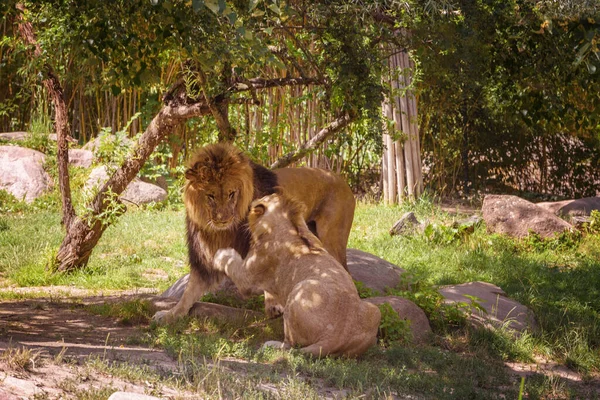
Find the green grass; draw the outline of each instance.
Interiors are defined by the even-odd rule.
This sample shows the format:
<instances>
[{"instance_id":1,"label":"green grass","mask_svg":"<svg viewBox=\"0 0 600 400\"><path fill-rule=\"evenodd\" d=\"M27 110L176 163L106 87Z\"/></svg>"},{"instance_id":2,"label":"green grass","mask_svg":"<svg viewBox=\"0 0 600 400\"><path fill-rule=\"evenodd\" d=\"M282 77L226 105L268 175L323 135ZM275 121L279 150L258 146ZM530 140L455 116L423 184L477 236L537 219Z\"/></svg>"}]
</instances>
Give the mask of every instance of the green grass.
<instances>
[{"instance_id":1,"label":"green grass","mask_svg":"<svg viewBox=\"0 0 600 400\"><path fill-rule=\"evenodd\" d=\"M317 398L322 385L344 391L350 397L366 394L367 398L410 395L426 398L518 398L520 379L507 373L503 363L507 361L531 362L538 355L551 358L581 373L588 380L600 372L600 235L566 235L547 242L534 237L525 240L514 240L504 236L488 234L482 225L469 235L446 229L454 219L426 199L400 208L361 203L357 209L349 246L373 253L405 269L410 283L397 290L418 302L429 315L437 337L432 345L415 347L387 343L371 350L358 361L339 359L312 360L296 353L260 350L260 344L266 340L282 340L281 321L263 321L228 323L216 320L185 319L169 327L150 326L135 343L164 348L179 360L183 371L181 386L208 398L231 397L276 397L260 385L272 386L287 398ZM5 202L11 209L0 207L0 278L1 286L69 285L97 290L151 287L164 290L187 271L183 210L130 210L106 231L85 269L71 274L51 274L44 268L61 242L63 233L55 203L49 201L34 207ZM479 280L497 284L511 297L532 308L542 329L536 333L529 332L516 339L507 331L467 328L458 314L450 314L443 307L435 289L437 285L456 284ZM527 398L587 398L593 396L558 378L533 376L526 379L525 391ZM145 302L123 303L119 305L93 306L88 311L145 326L154 311ZM432 223L429 235L390 236L388 230L408 210L415 210L418 220ZM232 356L245 362L234 367L225 364ZM5 292L0 298L15 299L22 296ZM257 308L259 297L242 306ZM209 300L225 303L229 300L213 297ZM232 379L231 370L238 371Z\"/></svg>"},{"instance_id":2,"label":"green grass","mask_svg":"<svg viewBox=\"0 0 600 400\"><path fill-rule=\"evenodd\" d=\"M116 225L108 228L94 251L87 267L72 274L52 274L46 268L61 243L64 234L58 213L50 211L3 215L7 228L0 231L0 275L7 280L6 284L14 284L18 286L71 285L83 288L94 289L128 289L140 287L155 287L159 289L165 289L176 280L187 272L185 263L186 253L183 228L183 213L174 211L131 211L122 216ZM165 271L158 274L156 270Z\"/></svg>"}]
</instances>

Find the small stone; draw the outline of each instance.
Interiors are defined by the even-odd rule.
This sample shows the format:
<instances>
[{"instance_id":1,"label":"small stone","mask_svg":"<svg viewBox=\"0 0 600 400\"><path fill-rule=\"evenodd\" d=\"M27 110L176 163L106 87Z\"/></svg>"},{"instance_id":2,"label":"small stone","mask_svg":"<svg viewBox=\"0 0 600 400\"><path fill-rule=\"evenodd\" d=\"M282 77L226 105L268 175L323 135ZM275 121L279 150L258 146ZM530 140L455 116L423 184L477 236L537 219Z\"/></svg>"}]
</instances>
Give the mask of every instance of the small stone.
<instances>
[{"instance_id":1,"label":"small stone","mask_svg":"<svg viewBox=\"0 0 600 400\"><path fill-rule=\"evenodd\" d=\"M128 392L118 391L119 392L115 392L107 399L110 400L163 400L163 398L161 398L132 392Z\"/></svg>"},{"instance_id":2,"label":"small stone","mask_svg":"<svg viewBox=\"0 0 600 400\"><path fill-rule=\"evenodd\" d=\"M391 236L408 234L412 233L417 230L420 224L415 215L412 211L404 214L392 227L389 232Z\"/></svg>"}]
</instances>

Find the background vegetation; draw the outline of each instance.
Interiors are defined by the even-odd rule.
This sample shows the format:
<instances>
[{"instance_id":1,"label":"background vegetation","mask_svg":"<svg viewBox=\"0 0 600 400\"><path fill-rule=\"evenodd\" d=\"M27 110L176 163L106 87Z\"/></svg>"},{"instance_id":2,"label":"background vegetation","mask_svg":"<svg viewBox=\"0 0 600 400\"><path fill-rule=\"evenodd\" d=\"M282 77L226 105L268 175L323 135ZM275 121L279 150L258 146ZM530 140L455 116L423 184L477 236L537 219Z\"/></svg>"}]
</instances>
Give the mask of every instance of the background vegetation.
<instances>
[{"instance_id":1,"label":"background vegetation","mask_svg":"<svg viewBox=\"0 0 600 400\"><path fill-rule=\"evenodd\" d=\"M247 3L156 1L118 1L108 8L101 1L76 2L48 1L26 3L42 49L48 49L41 60L32 63L22 43L16 37L14 0L0 5L0 130L27 130L51 110L40 87L40 67L46 62L56 70L65 89L74 137L82 144L97 136L103 126L117 132L139 111L128 132L131 137L145 128L157 111L167 88L190 71L190 59L206 74L206 93L217 93L231 73L243 79L259 77L325 76L329 84L288 89L278 88L257 93L260 106L241 98L229 105L229 120L238 133L238 144L266 163L303 142L344 108L356 110L358 119L304 162L325 165L345 173L357 191L378 194L382 126L379 115L382 90L381 77L384 54L379 43L390 42L409 49L417 65L416 91L419 103L419 123L423 146L426 185L438 192L467 194L471 189L531 192L559 196L595 196L600 178L598 116L598 8L593 2L511 0L375 2L280 3L274 0ZM215 139L215 123L207 118L187 121L161 148L166 173L182 163L190 149Z\"/></svg>"},{"instance_id":2,"label":"background vegetation","mask_svg":"<svg viewBox=\"0 0 600 400\"><path fill-rule=\"evenodd\" d=\"M133 137L142 132L162 105L162 96L179 81L190 98L221 93L232 83L257 78L311 77L317 83L301 87L271 89L247 95L229 94L228 118L237 133L236 143L265 165L299 145L342 112L352 113L355 120L302 162L328 166L345 174L356 192L376 197L379 191L382 121L379 109L386 88L382 81L385 43L409 50L416 64L416 86L426 185L437 196L485 191L519 192L541 197L597 195L600 180L599 85L599 8L595 2L510 0L327 2L133 0L77 2L54 0L24 2L44 54L34 61L16 34L17 13L14 0L0 3L0 130L27 130L33 133L25 144L54 155L54 144L47 139L54 113L40 84L46 66L52 67L64 85L73 137L81 145L101 134ZM148 327L135 343L163 348L179 359L184 374L169 378L206 397L236 397L270 397L257 383L269 385L288 398L319 397L322 383L354 396L382 397L393 394L432 398L517 398L521 381L505 372L504 362L550 359L579 372L584 380L579 386L557 378L529 377L524 387L529 398L598 398L593 382L600 372L599 242L597 229L544 241L534 235L522 241L489 234L481 226L471 235L460 235L446 227L452 218L426 196L419 201L392 208L363 201L358 208L349 246L378 255L408 270L405 282L391 292L413 299L427 312L436 335L430 346L406 346L406 326L389 319L383 342L359 361L307 359L296 354L258 350L261 341L281 337L281 330L262 321L232 326L218 321L185 320L172 327ZM158 147L143 174L149 177L165 176L171 182L169 201L125 214L100 242L88 266L69 274L51 273L44 268L53 257L62 237L57 193L46 194L29 206L0 191L0 287L66 285L98 290L149 287L164 289L186 272L180 181L183 163L191 149L217 139L216 121L191 118ZM444 307L436 286L478 280L494 283L535 312L542 330L514 338L504 330L483 330L466 327L461 309ZM433 224L426 234L392 238L387 234L391 222L410 208ZM145 325L153 311L147 303L137 303L88 310ZM81 187L87 171L70 169L76 206L84 208ZM96 154L104 160L118 160L125 153L119 145L106 145ZM31 354L6 353L1 356L27 368ZM254 370L223 365L233 357L258 367ZM9 300L26 295L3 289L0 299ZM117 373L118 366L98 363L93 368ZM144 371L136 379L165 380ZM56 180L55 162L49 156L48 169Z\"/></svg>"}]
</instances>

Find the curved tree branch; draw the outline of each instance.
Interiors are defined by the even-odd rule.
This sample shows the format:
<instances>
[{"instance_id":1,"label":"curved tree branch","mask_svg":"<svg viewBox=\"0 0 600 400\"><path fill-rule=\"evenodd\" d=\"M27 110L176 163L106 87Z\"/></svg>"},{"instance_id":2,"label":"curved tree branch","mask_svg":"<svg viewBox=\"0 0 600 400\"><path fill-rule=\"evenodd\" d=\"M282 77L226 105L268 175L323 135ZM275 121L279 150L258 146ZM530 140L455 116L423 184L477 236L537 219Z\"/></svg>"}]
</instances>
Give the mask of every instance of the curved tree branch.
<instances>
[{"instance_id":1,"label":"curved tree branch","mask_svg":"<svg viewBox=\"0 0 600 400\"><path fill-rule=\"evenodd\" d=\"M271 169L281 168L286 167L292 163L301 159L307 154L311 152L324 142L328 138L333 134L347 126L355 119L355 116L349 113L346 113L341 116L322 129L312 138L299 147L296 151L288 153L280 158L271 165Z\"/></svg>"}]
</instances>

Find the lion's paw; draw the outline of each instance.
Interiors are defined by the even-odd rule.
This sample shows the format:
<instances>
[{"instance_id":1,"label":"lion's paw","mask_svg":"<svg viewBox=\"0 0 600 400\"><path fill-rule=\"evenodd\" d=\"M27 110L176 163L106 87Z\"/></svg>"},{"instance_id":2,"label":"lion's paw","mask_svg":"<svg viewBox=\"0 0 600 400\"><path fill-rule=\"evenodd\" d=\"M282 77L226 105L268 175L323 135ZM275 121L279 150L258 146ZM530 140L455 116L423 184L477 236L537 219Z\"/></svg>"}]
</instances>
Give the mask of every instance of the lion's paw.
<instances>
[{"instance_id":1,"label":"lion's paw","mask_svg":"<svg viewBox=\"0 0 600 400\"><path fill-rule=\"evenodd\" d=\"M167 324L173 321L175 318L171 310L160 310L162 311L157 311L154 315L152 319L155 322L159 324Z\"/></svg>"}]
</instances>

